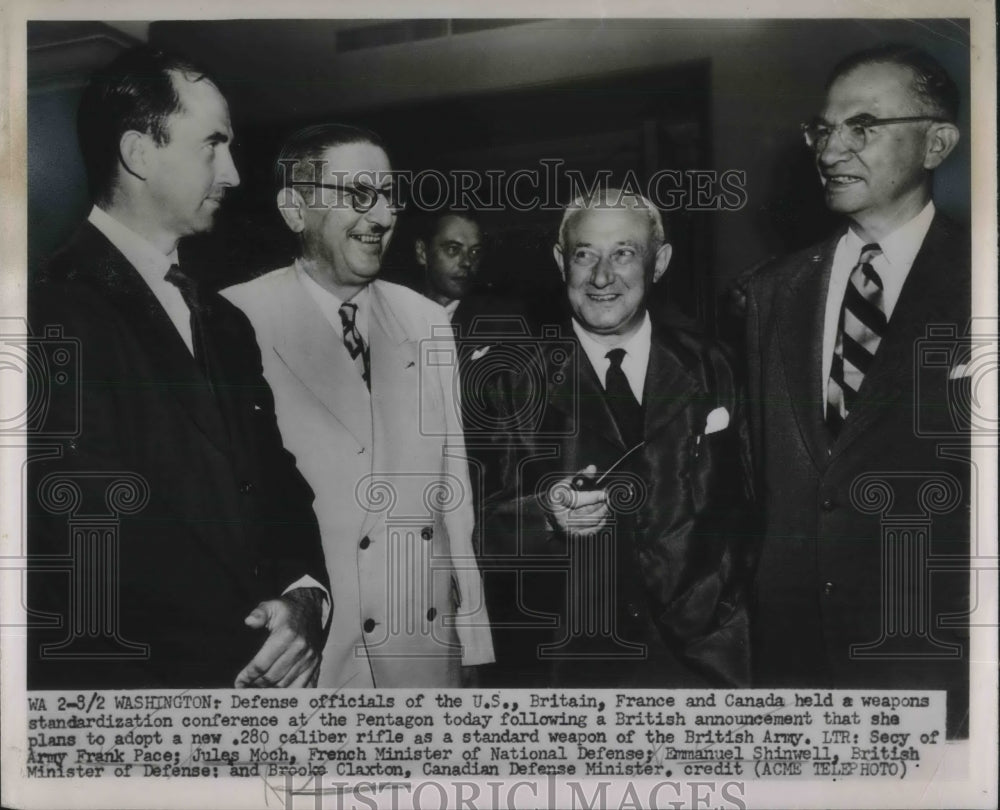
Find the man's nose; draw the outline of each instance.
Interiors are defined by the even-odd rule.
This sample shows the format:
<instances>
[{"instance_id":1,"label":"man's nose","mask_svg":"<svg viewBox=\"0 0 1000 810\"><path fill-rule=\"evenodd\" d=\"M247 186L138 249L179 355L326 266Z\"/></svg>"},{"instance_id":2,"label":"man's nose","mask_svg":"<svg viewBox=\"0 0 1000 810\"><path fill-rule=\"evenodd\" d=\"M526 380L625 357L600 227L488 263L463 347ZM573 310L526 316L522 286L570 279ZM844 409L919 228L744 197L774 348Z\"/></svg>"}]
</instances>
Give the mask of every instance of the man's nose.
<instances>
[{"instance_id":1,"label":"man's nose","mask_svg":"<svg viewBox=\"0 0 1000 810\"><path fill-rule=\"evenodd\" d=\"M240 177L235 165L231 152L228 148L221 150L220 163L217 169L217 184L221 186L232 187L237 187L240 183Z\"/></svg>"},{"instance_id":2,"label":"man's nose","mask_svg":"<svg viewBox=\"0 0 1000 810\"><path fill-rule=\"evenodd\" d=\"M591 276L591 284L596 287L601 288L608 286L614 281L615 276L613 266L609 257L602 257L594 267Z\"/></svg>"},{"instance_id":3,"label":"man's nose","mask_svg":"<svg viewBox=\"0 0 1000 810\"><path fill-rule=\"evenodd\" d=\"M847 148L842 137L842 127L839 126L832 129L822 149L818 151L816 157L817 161L820 166L830 166L847 159L851 157L853 152Z\"/></svg>"},{"instance_id":4,"label":"man's nose","mask_svg":"<svg viewBox=\"0 0 1000 810\"><path fill-rule=\"evenodd\" d=\"M396 213L391 207L385 195L381 194L377 194L375 203L371 209L365 214L366 219L387 229L393 225L396 217Z\"/></svg>"}]
</instances>

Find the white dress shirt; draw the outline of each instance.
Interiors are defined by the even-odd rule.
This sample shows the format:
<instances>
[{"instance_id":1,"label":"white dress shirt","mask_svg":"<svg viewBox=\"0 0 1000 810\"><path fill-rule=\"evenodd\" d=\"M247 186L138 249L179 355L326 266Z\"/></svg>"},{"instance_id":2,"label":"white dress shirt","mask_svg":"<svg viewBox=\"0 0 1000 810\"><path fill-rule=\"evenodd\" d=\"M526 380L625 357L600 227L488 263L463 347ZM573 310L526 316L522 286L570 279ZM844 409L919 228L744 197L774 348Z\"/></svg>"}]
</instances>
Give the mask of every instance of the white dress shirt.
<instances>
[{"instance_id":1,"label":"white dress shirt","mask_svg":"<svg viewBox=\"0 0 1000 810\"><path fill-rule=\"evenodd\" d=\"M345 303L334 294L316 282L306 271L298 258L295 263L295 269L297 274L309 295L319 307L325 317L338 335L343 335L343 325L339 312L341 306ZM355 325L367 345L369 341L368 336L368 329L370 314L370 292L366 285L349 301L356 305Z\"/></svg>"},{"instance_id":2,"label":"white dress shirt","mask_svg":"<svg viewBox=\"0 0 1000 810\"><path fill-rule=\"evenodd\" d=\"M88 221L103 234L137 271L155 296L188 348L189 352L194 353L190 322L190 311L179 289L164 278L170 267L178 262L176 248L170 255L165 255L145 239L95 205L88 216Z\"/></svg>"},{"instance_id":3,"label":"white dress shirt","mask_svg":"<svg viewBox=\"0 0 1000 810\"><path fill-rule=\"evenodd\" d=\"M616 348L624 349L626 353L622 361L622 369L633 393L640 405L643 401L644 385L651 347L652 328L650 318L647 311L639 328L627 341ZM611 349L598 341L579 324L574 317L572 324L575 333L602 386L606 388L606 375L611 363L606 356Z\"/></svg>"},{"instance_id":4,"label":"white dress shirt","mask_svg":"<svg viewBox=\"0 0 1000 810\"><path fill-rule=\"evenodd\" d=\"M872 260L873 269L878 273L883 283L883 301L887 320L890 319L914 260L926 236L936 211L931 200L918 215L878 242L882 252ZM823 340L823 358L820 400L825 403L841 308L851 273L866 242L850 228L838 243L834 256L825 308Z\"/></svg>"}]
</instances>

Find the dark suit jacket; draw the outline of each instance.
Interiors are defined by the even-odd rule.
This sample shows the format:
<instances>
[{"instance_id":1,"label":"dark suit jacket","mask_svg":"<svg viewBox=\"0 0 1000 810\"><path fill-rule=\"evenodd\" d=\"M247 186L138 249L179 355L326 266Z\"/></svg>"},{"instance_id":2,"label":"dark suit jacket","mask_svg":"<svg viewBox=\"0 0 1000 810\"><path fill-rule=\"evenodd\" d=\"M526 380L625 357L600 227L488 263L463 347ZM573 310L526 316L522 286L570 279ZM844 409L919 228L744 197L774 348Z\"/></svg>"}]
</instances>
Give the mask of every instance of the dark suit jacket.
<instances>
[{"instance_id":1,"label":"dark suit jacket","mask_svg":"<svg viewBox=\"0 0 1000 810\"><path fill-rule=\"evenodd\" d=\"M509 574L506 589L486 591L494 629L499 683L605 687L670 687L748 684L749 672L748 630L744 594L748 584L746 552L754 531L749 518L749 459L743 401L726 359L716 348L691 335L655 327L645 385L645 445L606 480L614 515L608 538L568 538L551 527L538 499L556 481L593 463L602 473L628 450L606 403L602 385L568 325L562 340L542 340L542 365L508 375L497 388L497 479L503 483L486 502L483 530L485 554L482 567L496 584L505 563ZM726 429L703 436L709 412L725 407L731 421Z\"/></svg>"},{"instance_id":2,"label":"dark suit jacket","mask_svg":"<svg viewBox=\"0 0 1000 810\"><path fill-rule=\"evenodd\" d=\"M954 399L947 380L950 366L956 365L956 339L944 340L944 353L921 354L928 325L950 325L961 336L970 312L969 233L937 214L913 264L874 361L839 437L833 442L824 425L821 374L824 309L834 251L841 234L820 245L787 258L755 275L748 292L748 342L754 451L767 525L755 584L754 653L757 686L949 689L948 726L952 734L962 725L967 707L967 644L960 631L938 625L944 613L968 611L969 467L967 461L968 434L955 429L948 437L922 435L947 423ZM932 537L929 553L964 571L934 571L915 561L916 573L929 576L923 587L904 577L898 587L884 585L882 528L897 519ZM916 599L919 589L930 590L929 628L911 620L902 601ZM954 458L943 458L937 449L943 441L953 446ZM885 492L879 479L892 490L893 504L879 504ZM882 647L851 650L852 646L876 642L886 634ZM888 604L897 624L883 622L883 604ZM934 504L935 490L921 489L929 481L944 496ZM896 560L887 560L886 572L898 572Z\"/></svg>"},{"instance_id":3,"label":"dark suit jacket","mask_svg":"<svg viewBox=\"0 0 1000 810\"><path fill-rule=\"evenodd\" d=\"M29 584L29 607L61 619L61 628L35 627L28 635L28 688L229 687L263 642L267 632L247 629L243 618L262 600L275 598L305 574L326 585L327 579L310 490L282 445L252 330L242 313L217 295L208 299L206 339L216 397L170 320L139 274L97 229L86 223L69 245L56 256L29 292L30 325L37 336L53 325L78 347L81 373L75 386L47 379L47 431L79 432L54 442L39 437L33 440L29 468L29 552L34 562ZM119 535L117 562L84 553L95 567L77 570L82 590L64 568L74 541L69 535L87 525L86 516L94 516L108 536ZM108 611L80 604L105 565L117 567L96 597L115 600ZM63 480L80 493L78 504L67 502L53 485ZM74 642L55 654L40 654L40 644L57 644L68 637ZM145 655L133 645L149 645ZM117 495L108 495L122 479Z\"/></svg>"}]
</instances>

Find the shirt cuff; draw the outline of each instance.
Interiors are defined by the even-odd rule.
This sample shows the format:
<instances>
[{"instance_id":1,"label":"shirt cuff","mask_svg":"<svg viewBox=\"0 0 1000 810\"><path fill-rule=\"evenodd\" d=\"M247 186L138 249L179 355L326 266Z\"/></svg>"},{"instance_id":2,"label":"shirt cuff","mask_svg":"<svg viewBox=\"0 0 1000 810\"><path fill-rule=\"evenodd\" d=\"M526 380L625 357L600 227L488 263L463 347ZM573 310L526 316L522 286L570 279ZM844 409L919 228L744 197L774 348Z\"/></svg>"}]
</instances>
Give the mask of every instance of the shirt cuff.
<instances>
[{"instance_id":1,"label":"shirt cuff","mask_svg":"<svg viewBox=\"0 0 1000 810\"><path fill-rule=\"evenodd\" d=\"M283 595L288 594L290 591L305 588L313 588L321 590L323 594L322 611L322 627L326 629L331 614L332 600L328 589L308 574L293 583L281 593Z\"/></svg>"}]
</instances>

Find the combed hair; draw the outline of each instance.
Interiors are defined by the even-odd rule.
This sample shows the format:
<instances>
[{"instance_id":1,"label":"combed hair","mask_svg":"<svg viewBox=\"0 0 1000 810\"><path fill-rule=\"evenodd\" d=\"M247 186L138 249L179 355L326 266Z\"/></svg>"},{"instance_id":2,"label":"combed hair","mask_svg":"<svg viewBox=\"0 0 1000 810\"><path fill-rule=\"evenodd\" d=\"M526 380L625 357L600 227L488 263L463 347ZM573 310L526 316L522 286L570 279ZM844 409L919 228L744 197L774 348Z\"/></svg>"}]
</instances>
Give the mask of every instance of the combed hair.
<instances>
[{"instance_id":1,"label":"combed hair","mask_svg":"<svg viewBox=\"0 0 1000 810\"><path fill-rule=\"evenodd\" d=\"M387 152L386 144L380 136L368 129L339 123L321 123L298 130L285 141L275 162L274 171L274 181L277 189L289 187L296 182L308 182L315 179L316 162L321 161L325 152L332 148L344 145L359 143L367 143L378 147Z\"/></svg>"},{"instance_id":2,"label":"combed hair","mask_svg":"<svg viewBox=\"0 0 1000 810\"><path fill-rule=\"evenodd\" d=\"M921 101L936 115L947 119L953 123L957 122L959 109L960 95L956 84L938 61L925 51L914 46L902 43L886 43L847 56L833 68L826 84L826 91L839 78L864 65L881 64L892 64L908 69L912 75L914 91Z\"/></svg>"},{"instance_id":3,"label":"combed hair","mask_svg":"<svg viewBox=\"0 0 1000 810\"><path fill-rule=\"evenodd\" d=\"M429 245L439 229L443 220L448 217L459 218L476 225L482 233L483 229L479 216L473 210L454 208L445 208L427 214L421 218L418 229L417 238L423 240L425 244Z\"/></svg>"},{"instance_id":4,"label":"combed hair","mask_svg":"<svg viewBox=\"0 0 1000 810\"><path fill-rule=\"evenodd\" d=\"M173 77L178 74L191 81L207 81L216 84L207 72L188 59L145 46L139 46L125 51L91 77L82 95L77 117L77 131L92 200L99 203L110 201L118 170L121 136L131 130L150 135L157 144L164 145L169 141L168 117L183 110Z\"/></svg>"},{"instance_id":5,"label":"combed hair","mask_svg":"<svg viewBox=\"0 0 1000 810\"><path fill-rule=\"evenodd\" d=\"M616 188L608 188L596 193L577 196L564 210L558 233L558 242L565 247L565 238L570 220L583 211L601 207L619 207L625 205L627 200L635 201L631 208L643 210L649 219L651 235L658 247L666 241L663 218L658 208L646 197L633 191L628 191Z\"/></svg>"}]
</instances>

